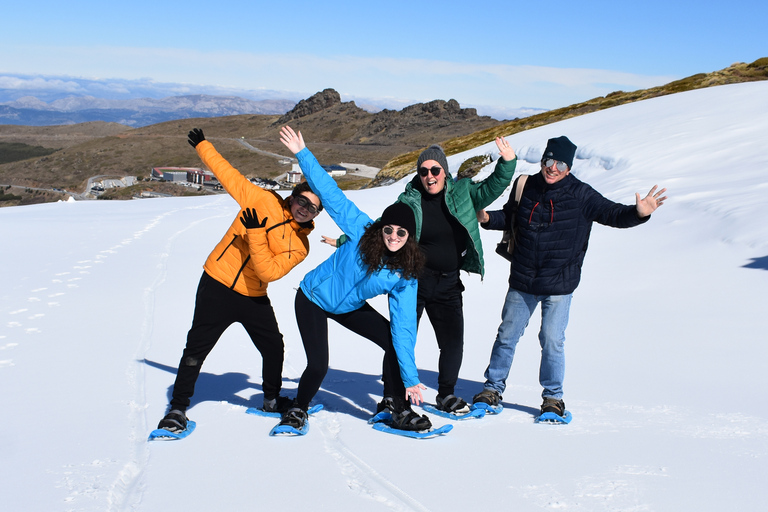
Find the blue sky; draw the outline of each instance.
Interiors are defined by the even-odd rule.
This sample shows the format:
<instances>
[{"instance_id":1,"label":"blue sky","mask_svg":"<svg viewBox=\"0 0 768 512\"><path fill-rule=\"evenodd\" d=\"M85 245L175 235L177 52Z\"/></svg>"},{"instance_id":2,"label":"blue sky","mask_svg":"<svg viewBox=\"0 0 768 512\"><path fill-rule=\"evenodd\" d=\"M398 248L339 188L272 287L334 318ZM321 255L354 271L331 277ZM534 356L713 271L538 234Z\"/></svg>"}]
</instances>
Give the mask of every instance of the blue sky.
<instances>
[{"instance_id":1,"label":"blue sky","mask_svg":"<svg viewBox=\"0 0 768 512\"><path fill-rule=\"evenodd\" d=\"M762 27L768 17L768 2L736 1L719 8L691 1L606 2L497 2L475 7L471 2L430 1L390 2L331 1L327 2L155 1L136 0L128 3L28 1L3 10L3 29L0 33L0 88L27 88L31 77L69 77L103 80L106 88L130 87L128 81L143 79L143 83L179 84L178 93L195 93L203 86L228 91L279 91L300 99L330 86L340 92L343 100L397 106L435 99L456 99L464 106L512 109L521 107L554 108L616 91L649 87L700 72L707 72L768 56L768 36Z\"/></svg>"}]
</instances>

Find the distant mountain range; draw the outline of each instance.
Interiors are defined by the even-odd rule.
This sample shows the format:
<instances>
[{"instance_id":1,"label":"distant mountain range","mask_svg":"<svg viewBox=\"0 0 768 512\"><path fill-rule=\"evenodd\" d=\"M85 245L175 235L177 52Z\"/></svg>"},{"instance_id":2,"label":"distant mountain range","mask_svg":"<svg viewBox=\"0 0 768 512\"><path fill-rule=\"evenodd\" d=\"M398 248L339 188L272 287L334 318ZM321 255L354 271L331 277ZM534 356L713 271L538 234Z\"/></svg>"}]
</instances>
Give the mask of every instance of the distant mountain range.
<instances>
[{"instance_id":1,"label":"distant mountain range","mask_svg":"<svg viewBox=\"0 0 768 512\"><path fill-rule=\"evenodd\" d=\"M178 119L218 117L237 115L279 115L284 114L296 105L296 101L276 99L254 101L234 96L201 95L176 96L159 99L146 98L136 99L106 99L89 96L58 99L48 103L33 96L25 96L14 101L0 104L0 124L9 124L31 126L69 125L97 121L113 122L136 128Z\"/></svg>"}]
</instances>

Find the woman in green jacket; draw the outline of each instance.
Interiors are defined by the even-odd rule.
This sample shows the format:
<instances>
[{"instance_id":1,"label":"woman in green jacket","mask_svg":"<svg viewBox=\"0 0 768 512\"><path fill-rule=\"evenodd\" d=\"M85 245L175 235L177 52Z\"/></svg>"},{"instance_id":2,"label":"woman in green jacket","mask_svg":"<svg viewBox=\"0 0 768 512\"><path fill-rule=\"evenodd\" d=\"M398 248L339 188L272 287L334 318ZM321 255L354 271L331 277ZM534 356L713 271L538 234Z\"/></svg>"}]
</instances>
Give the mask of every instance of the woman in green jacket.
<instances>
[{"instance_id":1,"label":"woman in green jacket","mask_svg":"<svg viewBox=\"0 0 768 512\"><path fill-rule=\"evenodd\" d=\"M449 417L469 413L469 404L454 394L463 356L464 330L462 284L459 274L460 270L483 275L484 269L482 247L476 212L485 208L498 198L510 184L516 165L516 154L505 139L496 138L499 158L492 174L483 181L476 182L470 179L452 180L446 156L439 146L434 145L422 152L417 161L417 174L397 200L413 208L416 224L416 238L427 259L425 267L418 279L417 319L425 310L433 326L440 351L438 366L438 393L435 406Z\"/></svg>"}]
</instances>

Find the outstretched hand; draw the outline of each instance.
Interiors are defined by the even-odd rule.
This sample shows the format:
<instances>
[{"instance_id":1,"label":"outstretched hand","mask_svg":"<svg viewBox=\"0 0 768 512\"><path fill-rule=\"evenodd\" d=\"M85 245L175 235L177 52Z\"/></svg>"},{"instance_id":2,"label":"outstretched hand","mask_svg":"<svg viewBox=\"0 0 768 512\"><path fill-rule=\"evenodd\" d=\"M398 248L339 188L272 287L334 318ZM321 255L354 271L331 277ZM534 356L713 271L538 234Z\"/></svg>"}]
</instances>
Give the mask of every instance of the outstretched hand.
<instances>
[{"instance_id":1,"label":"outstretched hand","mask_svg":"<svg viewBox=\"0 0 768 512\"><path fill-rule=\"evenodd\" d=\"M497 137L495 140L497 147L498 147L501 158L506 161L510 161L516 158L515 151L503 137Z\"/></svg>"},{"instance_id":2,"label":"outstretched hand","mask_svg":"<svg viewBox=\"0 0 768 512\"><path fill-rule=\"evenodd\" d=\"M322 237L321 243L324 243L333 246L334 248L337 247L337 239L333 238L323 235L321 235Z\"/></svg>"},{"instance_id":3,"label":"outstretched hand","mask_svg":"<svg viewBox=\"0 0 768 512\"><path fill-rule=\"evenodd\" d=\"M194 148L202 141L206 140L202 130L198 128L193 128L188 134L188 141L190 145Z\"/></svg>"},{"instance_id":4,"label":"outstretched hand","mask_svg":"<svg viewBox=\"0 0 768 512\"><path fill-rule=\"evenodd\" d=\"M488 213L483 209L480 210L475 213L479 223L484 224L482 223L487 223L490 219L490 217Z\"/></svg>"},{"instance_id":5,"label":"outstretched hand","mask_svg":"<svg viewBox=\"0 0 768 512\"><path fill-rule=\"evenodd\" d=\"M645 197L641 199L640 194L636 192L636 205L638 216L642 218L649 216L660 206L662 206L667 197L667 196L659 197L666 192L666 188L656 191L658 186L654 185L653 187Z\"/></svg>"},{"instance_id":6,"label":"outstretched hand","mask_svg":"<svg viewBox=\"0 0 768 512\"><path fill-rule=\"evenodd\" d=\"M412 404L417 405L421 404L423 402L423 398L421 390L427 390L426 386L421 383L414 386L406 388L406 399L409 400Z\"/></svg>"},{"instance_id":7,"label":"outstretched hand","mask_svg":"<svg viewBox=\"0 0 768 512\"><path fill-rule=\"evenodd\" d=\"M242 223L246 229L265 228L268 217L264 217L260 223L255 208L246 208L242 213L240 219Z\"/></svg>"},{"instance_id":8,"label":"outstretched hand","mask_svg":"<svg viewBox=\"0 0 768 512\"><path fill-rule=\"evenodd\" d=\"M301 132L296 133L291 127L286 125L280 129L280 141L294 154L296 154L306 147Z\"/></svg>"}]
</instances>

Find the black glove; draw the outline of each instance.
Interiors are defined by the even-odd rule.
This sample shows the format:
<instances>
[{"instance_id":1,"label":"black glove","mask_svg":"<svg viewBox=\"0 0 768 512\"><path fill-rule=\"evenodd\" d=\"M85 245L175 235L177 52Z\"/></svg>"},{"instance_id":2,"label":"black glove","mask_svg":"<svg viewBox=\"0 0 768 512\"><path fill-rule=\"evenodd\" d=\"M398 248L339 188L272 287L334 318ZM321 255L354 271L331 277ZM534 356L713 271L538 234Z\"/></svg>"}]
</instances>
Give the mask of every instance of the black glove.
<instances>
[{"instance_id":1,"label":"black glove","mask_svg":"<svg viewBox=\"0 0 768 512\"><path fill-rule=\"evenodd\" d=\"M240 219L246 229L259 228L265 228L266 223L268 218L266 216L260 223L255 209L251 208L246 208L243 212Z\"/></svg>"},{"instance_id":2,"label":"black glove","mask_svg":"<svg viewBox=\"0 0 768 512\"><path fill-rule=\"evenodd\" d=\"M188 133L188 141L190 145L194 148L202 141L206 140L202 130L198 128L195 128Z\"/></svg>"}]
</instances>

